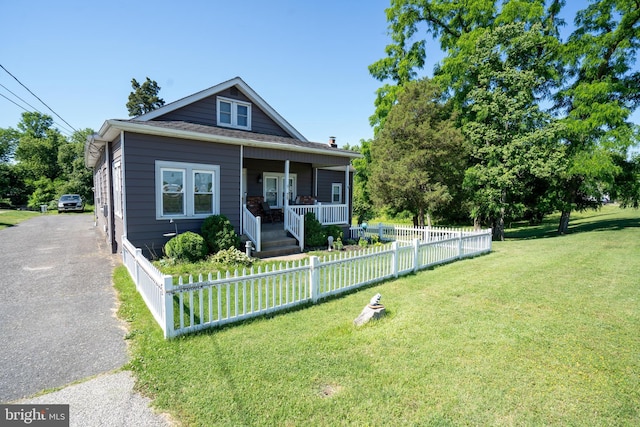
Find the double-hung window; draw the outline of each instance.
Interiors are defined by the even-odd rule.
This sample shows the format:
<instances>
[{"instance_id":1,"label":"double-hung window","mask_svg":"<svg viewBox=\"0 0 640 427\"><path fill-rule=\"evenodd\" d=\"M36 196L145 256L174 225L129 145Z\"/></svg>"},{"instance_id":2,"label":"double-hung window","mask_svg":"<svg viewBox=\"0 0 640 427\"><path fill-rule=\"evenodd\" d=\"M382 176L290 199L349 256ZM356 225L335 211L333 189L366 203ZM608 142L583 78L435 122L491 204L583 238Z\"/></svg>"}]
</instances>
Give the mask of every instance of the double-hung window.
<instances>
[{"instance_id":1,"label":"double-hung window","mask_svg":"<svg viewBox=\"0 0 640 427\"><path fill-rule=\"evenodd\" d=\"M113 162L112 168L113 180L113 191L114 197L113 206L114 214L120 218L122 218L123 214L122 203L122 176L121 161Z\"/></svg>"},{"instance_id":2,"label":"double-hung window","mask_svg":"<svg viewBox=\"0 0 640 427\"><path fill-rule=\"evenodd\" d=\"M220 97L217 98L217 121L218 125L223 126L247 130L251 130L251 105L252 104L232 99Z\"/></svg>"},{"instance_id":3,"label":"double-hung window","mask_svg":"<svg viewBox=\"0 0 640 427\"><path fill-rule=\"evenodd\" d=\"M337 204L341 204L342 202L342 183L332 183L332 196L331 194L332 203Z\"/></svg>"},{"instance_id":4,"label":"double-hung window","mask_svg":"<svg viewBox=\"0 0 640 427\"><path fill-rule=\"evenodd\" d=\"M220 167L216 165L197 164L165 161L156 161L155 165L156 173L156 219L171 218L204 217L219 213L219 179Z\"/></svg>"}]
</instances>

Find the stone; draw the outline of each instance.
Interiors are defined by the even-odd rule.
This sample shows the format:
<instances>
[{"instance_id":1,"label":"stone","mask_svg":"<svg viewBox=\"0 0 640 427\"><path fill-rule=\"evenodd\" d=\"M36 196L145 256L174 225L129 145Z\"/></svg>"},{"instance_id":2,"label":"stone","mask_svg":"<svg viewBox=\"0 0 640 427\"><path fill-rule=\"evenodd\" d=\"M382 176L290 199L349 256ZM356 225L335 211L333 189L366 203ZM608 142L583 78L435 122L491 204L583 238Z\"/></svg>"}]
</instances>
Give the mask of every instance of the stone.
<instances>
[{"instance_id":1,"label":"stone","mask_svg":"<svg viewBox=\"0 0 640 427\"><path fill-rule=\"evenodd\" d=\"M379 304L374 307L370 305L365 306L359 316L353 321L356 326L361 326L367 323L373 319L379 319L383 317L386 313L385 307Z\"/></svg>"}]
</instances>

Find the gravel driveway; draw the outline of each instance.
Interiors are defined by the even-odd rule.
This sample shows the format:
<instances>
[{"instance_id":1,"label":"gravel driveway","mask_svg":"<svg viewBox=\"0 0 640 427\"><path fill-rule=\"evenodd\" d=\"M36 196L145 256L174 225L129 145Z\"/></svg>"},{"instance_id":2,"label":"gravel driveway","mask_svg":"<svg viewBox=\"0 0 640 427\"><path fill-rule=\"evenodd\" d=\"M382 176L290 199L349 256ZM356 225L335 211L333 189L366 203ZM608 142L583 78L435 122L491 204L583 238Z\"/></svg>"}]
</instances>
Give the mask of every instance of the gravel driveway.
<instances>
[{"instance_id":1,"label":"gravel driveway","mask_svg":"<svg viewBox=\"0 0 640 427\"><path fill-rule=\"evenodd\" d=\"M104 238L93 225L93 216L86 214L63 214L59 215L41 215L0 231L0 335L2 342L0 349L0 402L13 402L46 389L61 387L77 381L122 367L127 361L126 345L123 339L125 331L115 316L117 301L112 285L112 271L119 259L108 251ZM128 373L112 373L66 389L34 399L20 400L26 402L70 403L72 425L95 425L73 417L84 406L97 408L106 403L115 417L119 409L130 413L119 417L119 421L130 418L132 407L152 413L146 405L111 405L113 388L104 385L113 382L121 383L122 403L142 397L131 392L133 381ZM141 423L139 418L133 425L151 424ZM80 403L74 408L74 399Z\"/></svg>"}]
</instances>

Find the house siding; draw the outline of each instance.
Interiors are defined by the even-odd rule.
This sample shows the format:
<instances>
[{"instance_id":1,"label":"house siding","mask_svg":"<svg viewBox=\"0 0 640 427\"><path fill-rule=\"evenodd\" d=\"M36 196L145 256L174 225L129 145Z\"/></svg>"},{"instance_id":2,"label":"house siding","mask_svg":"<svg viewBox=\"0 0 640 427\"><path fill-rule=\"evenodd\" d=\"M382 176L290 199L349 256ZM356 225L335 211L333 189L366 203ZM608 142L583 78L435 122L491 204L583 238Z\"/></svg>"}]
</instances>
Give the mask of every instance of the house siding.
<instances>
[{"instance_id":1,"label":"house siding","mask_svg":"<svg viewBox=\"0 0 640 427\"><path fill-rule=\"evenodd\" d=\"M331 191L333 183L342 183L342 200L345 204L344 192L345 194L345 175L344 171L340 171L318 170L317 178L318 184L317 191L318 189L317 200L323 203L331 203L332 199Z\"/></svg>"},{"instance_id":2,"label":"house siding","mask_svg":"<svg viewBox=\"0 0 640 427\"><path fill-rule=\"evenodd\" d=\"M251 103L249 99L238 90L233 91L233 87L181 108L158 117L153 120L168 121L183 121L210 126L217 126L217 97L220 96L227 98ZM287 137L294 137L282 128L254 103L252 103L251 111L251 131L257 133Z\"/></svg>"},{"instance_id":3,"label":"house siding","mask_svg":"<svg viewBox=\"0 0 640 427\"><path fill-rule=\"evenodd\" d=\"M228 217L238 233L240 229L240 211L238 199L240 191L240 147L213 143L130 133L126 133L125 140L126 161L124 165L126 185L127 238L136 246L140 248L148 255L163 256L162 248L168 239L162 234L174 231L174 225L167 220L156 220L155 161L160 160L178 162L195 163L220 166L220 190L219 199L220 213ZM203 219L179 219L175 221L179 232L191 231L199 233Z\"/></svg>"}]
</instances>

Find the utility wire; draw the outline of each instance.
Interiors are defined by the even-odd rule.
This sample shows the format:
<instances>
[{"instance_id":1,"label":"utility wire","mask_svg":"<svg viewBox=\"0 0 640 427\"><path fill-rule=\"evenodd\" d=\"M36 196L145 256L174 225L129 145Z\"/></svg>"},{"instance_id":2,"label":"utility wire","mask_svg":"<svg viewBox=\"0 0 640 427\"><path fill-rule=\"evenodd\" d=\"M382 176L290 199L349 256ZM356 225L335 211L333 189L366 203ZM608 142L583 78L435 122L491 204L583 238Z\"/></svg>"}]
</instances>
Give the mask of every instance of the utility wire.
<instances>
[{"instance_id":1,"label":"utility wire","mask_svg":"<svg viewBox=\"0 0 640 427\"><path fill-rule=\"evenodd\" d=\"M5 95L1 93L0 92L0 96L6 99L18 107L27 112L31 112L23 106L19 104ZM52 122L56 125L57 125L61 133L66 134L70 137L73 133L58 123L54 121ZM0 83L0 87L1 86L20 99L36 111L40 112L25 101L20 98L8 89L2 85Z\"/></svg>"},{"instance_id":2,"label":"utility wire","mask_svg":"<svg viewBox=\"0 0 640 427\"><path fill-rule=\"evenodd\" d=\"M18 79L3 66L0 63L0 68L1 68L8 74L12 77L23 87L32 95L37 99L44 105L54 114L59 118L68 126L73 130L73 131L78 132L77 130L66 121L50 107L36 95Z\"/></svg>"}]
</instances>

